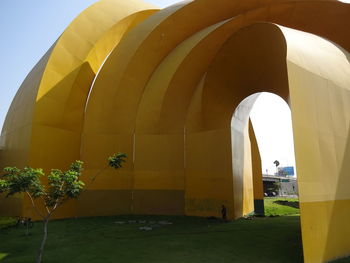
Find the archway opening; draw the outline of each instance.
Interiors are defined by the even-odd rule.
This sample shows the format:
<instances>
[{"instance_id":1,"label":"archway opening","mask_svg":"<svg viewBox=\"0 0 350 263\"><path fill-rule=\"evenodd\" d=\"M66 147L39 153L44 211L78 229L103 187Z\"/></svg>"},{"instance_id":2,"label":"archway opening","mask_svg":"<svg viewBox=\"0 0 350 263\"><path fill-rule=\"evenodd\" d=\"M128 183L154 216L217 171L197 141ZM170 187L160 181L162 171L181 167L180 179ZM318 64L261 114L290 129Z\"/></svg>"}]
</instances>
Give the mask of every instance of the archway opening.
<instances>
[{"instance_id":1,"label":"archway opening","mask_svg":"<svg viewBox=\"0 0 350 263\"><path fill-rule=\"evenodd\" d=\"M235 207L241 206L242 215L249 215L253 214L261 216L266 215L295 215L299 214L299 207L297 177L296 171L292 125L291 112L287 103L280 97L271 93L263 92L251 95L242 101L236 109L231 124L234 186L235 198ZM241 195L241 200L237 196Z\"/></svg>"},{"instance_id":2,"label":"archway opening","mask_svg":"<svg viewBox=\"0 0 350 263\"><path fill-rule=\"evenodd\" d=\"M250 117L259 150L261 161L262 174L265 211L266 215L278 215L283 214L287 215L299 213L298 190L297 177L295 159L293 134L291 112L289 105L283 99L276 95L271 93L261 93L255 102L250 113Z\"/></svg>"}]
</instances>

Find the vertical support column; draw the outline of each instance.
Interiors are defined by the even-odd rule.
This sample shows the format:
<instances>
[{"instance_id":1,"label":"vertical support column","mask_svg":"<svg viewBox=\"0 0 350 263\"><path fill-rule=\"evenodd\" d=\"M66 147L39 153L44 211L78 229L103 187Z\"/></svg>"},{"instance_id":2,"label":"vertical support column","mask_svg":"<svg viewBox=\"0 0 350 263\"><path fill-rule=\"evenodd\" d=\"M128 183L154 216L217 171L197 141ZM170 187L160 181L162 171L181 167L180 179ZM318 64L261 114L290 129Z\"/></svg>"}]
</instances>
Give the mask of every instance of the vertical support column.
<instances>
[{"instance_id":1,"label":"vertical support column","mask_svg":"<svg viewBox=\"0 0 350 263\"><path fill-rule=\"evenodd\" d=\"M253 180L254 205L254 212L255 214L260 216L264 216L264 204L263 185L262 172L261 159L259 150L254 130L251 121L249 121L249 134L251 145L252 164Z\"/></svg>"},{"instance_id":2,"label":"vertical support column","mask_svg":"<svg viewBox=\"0 0 350 263\"><path fill-rule=\"evenodd\" d=\"M316 74L293 63L288 64L291 98L295 149L298 178L304 260L307 263L327 262L350 254L350 229L348 220L350 216L350 193L349 188L350 180L349 173L350 131L349 127L350 113L350 93L348 87L350 72L348 62L340 59L335 63L331 58L325 57L323 66L327 63L333 66L328 70L333 70L336 64L340 72L344 72L344 75L336 75L330 80L323 76ZM343 61L347 63L346 67L342 65ZM303 61L311 61L306 57ZM346 80L342 82L337 80Z\"/></svg>"}]
</instances>

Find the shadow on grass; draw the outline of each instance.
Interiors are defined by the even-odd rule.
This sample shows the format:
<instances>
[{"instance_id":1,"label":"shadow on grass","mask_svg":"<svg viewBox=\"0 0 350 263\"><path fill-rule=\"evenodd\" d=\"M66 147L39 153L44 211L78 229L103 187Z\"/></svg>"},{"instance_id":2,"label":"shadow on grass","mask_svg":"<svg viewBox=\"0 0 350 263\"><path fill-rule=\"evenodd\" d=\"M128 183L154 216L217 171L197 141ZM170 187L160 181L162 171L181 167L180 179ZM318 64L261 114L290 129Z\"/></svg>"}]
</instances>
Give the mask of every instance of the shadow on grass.
<instances>
[{"instance_id":1,"label":"shadow on grass","mask_svg":"<svg viewBox=\"0 0 350 263\"><path fill-rule=\"evenodd\" d=\"M334 263L350 263L350 257L345 257L347 258L340 259L333 261L330 262Z\"/></svg>"},{"instance_id":2,"label":"shadow on grass","mask_svg":"<svg viewBox=\"0 0 350 263\"><path fill-rule=\"evenodd\" d=\"M299 201L295 201L281 200L277 200L272 202L280 205L281 205L290 207L299 209Z\"/></svg>"}]
</instances>

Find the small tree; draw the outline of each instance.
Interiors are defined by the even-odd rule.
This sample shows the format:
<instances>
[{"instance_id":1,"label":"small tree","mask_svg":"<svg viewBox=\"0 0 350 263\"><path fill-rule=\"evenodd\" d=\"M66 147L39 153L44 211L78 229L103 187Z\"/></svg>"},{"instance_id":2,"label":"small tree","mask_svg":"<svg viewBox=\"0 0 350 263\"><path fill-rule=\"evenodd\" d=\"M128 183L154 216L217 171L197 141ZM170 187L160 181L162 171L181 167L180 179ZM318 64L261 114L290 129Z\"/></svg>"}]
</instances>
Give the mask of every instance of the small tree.
<instances>
[{"instance_id":1,"label":"small tree","mask_svg":"<svg viewBox=\"0 0 350 263\"><path fill-rule=\"evenodd\" d=\"M15 167L8 167L4 169L5 174L3 176L4 179L0 179L0 192L7 192L7 197L19 193L25 193L31 201L33 207L39 217L43 219L44 235L38 252L37 261L39 263L42 261L42 256L48 234L48 224L53 213L63 204L70 199L77 198L83 189L84 183L78 179L81 175L82 167L83 163L80 161L76 161L71 165L70 169L64 172L54 168L47 177L48 182L46 187L42 185L40 178L45 175L42 169L35 169L30 167L26 167L22 170ZM36 200L41 200L43 204L45 212L41 211L37 204Z\"/></svg>"},{"instance_id":2,"label":"small tree","mask_svg":"<svg viewBox=\"0 0 350 263\"><path fill-rule=\"evenodd\" d=\"M37 259L37 263L41 262L44 249L48 234L48 224L53 213L63 204L69 200L74 198L78 198L84 188L85 184L79 179L81 175L83 164L81 161L74 161L70 167L70 169L64 172L54 168L47 177L48 182L46 188L39 179L45 175L42 169L37 169L26 167L23 169L19 169L15 167L8 167L4 169L3 179L0 179L0 193L7 193L7 197L19 193L25 193L31 201L32 206L38 215L43 220L44 234L38 253ZM126 155L122 153L118 153L108 157L108 166L117 169L121 168L124 161L125 163ZM41 200L44 206L45 212L41 211L36 202L37 200ZM96 176L92 178L91 183L95 180L99 173L106 168L103 168Z\"/></svg>"}]
</instances>

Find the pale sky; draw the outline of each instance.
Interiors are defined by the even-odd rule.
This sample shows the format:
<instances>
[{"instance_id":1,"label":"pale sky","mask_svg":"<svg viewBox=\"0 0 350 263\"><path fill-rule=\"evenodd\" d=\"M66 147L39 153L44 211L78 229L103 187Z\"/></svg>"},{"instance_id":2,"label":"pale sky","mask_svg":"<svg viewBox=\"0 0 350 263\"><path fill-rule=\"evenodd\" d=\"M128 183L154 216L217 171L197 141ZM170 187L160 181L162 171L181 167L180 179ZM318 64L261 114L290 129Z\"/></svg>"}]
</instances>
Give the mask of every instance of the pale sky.
<instances>
[{"instance_id":1,"label":"pale sky","mask_svg":"<svg viewBox=\"0 0 350 263\"><path fill-rule=\"evenodd\" d=\"M98 1L92 0L0 0L0 50L2 51L0 63L0 131L2 127L6 113L17 90L26 76L29 72L69 24L79 13L92 4ZM280 106L264 95L256 103L258 108L252 110L252 118L256 123L256 128L261 135L257 135L261 149L264 169L271 169L271 161L279 159L282 165L294 164L293 144L291 140L291 123L287 123L288 115L287 111L281 109L289 106ZM163 8L177 2L172 0L149 0L147 1ZM279 121L270 122L269 116L275 115L274 121L277 113L279 114L283 112L287 115L279 116ZM265 128L271 128L271 132L259 132ZM267 100L264 107L263 100ZM280 138L277 143L275 138ZM259 137L264 139L260 142ZM270 107L272 104L277 106ZM263 128L259 128L260 124Z\"/></svg>"},{"instance_id":2,"label":"pale sky","mask_svg":"<svg viewBox=\"0 0 350 263\"><path fill-rule=\"evenodd\" d=\"M256 133L257 140L262 161L262 170L265 174L267 169L269 174L273 174L277 169L273 163L276 159L280 162L280 166L295 166L294 147L291 115L291 111L287 103L283 99L276 95L271 93L262 93L258 98L255 103L250 114L253 126Z\"/></svg>"}]
</instances>

